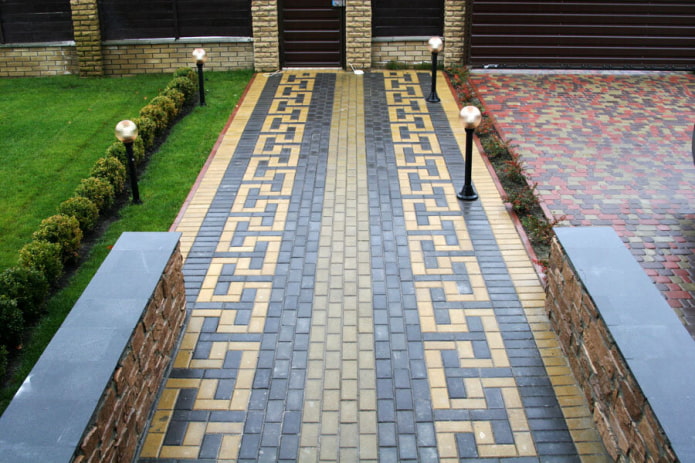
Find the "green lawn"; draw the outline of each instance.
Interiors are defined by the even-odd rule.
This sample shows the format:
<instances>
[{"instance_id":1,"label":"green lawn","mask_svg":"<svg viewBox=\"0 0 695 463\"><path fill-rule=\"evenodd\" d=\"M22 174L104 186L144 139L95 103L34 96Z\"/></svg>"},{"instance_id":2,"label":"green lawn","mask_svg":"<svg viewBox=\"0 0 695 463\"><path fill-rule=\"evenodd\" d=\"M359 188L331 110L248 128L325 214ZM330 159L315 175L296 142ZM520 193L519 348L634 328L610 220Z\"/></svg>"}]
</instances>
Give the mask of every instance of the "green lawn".
<instances>
[{"instance_id":1,"label":"green lawn","mask_svg":"<svg viewBox=\"0 0 695 463\"><path fill-rule=\"evenodd\" d=\"M172 129L166 141L153 156L139 182L142 205L126 205L118 214L118 218L95 243L90 254L66 286L49 301L47 315L39 324L24 347L14 375L0 392L0 413L2 412L94 274L112 246L123 231L165 231L169 229L205 161L252 75L250 71L231 72L206 72L206 106L196 108ZM41 188L40 183L29 181L38 188L32 193L35 203L40 197L49 213L39 213L37 222L53 212L60 201L67 198L82 177L78 175L75 180L59 179L57 173L46 177L51 179L50 188ZM69 94L72 90L60 82L70 82L78 87L82 85L111 88L111 79L85 80L61 79L53 83L51 78L45 80L48 86L53 88L57 85ZM113 137L113 126L124 117L109 112L109 118L94 115L93 119L102 119L101 128L107 135L101 140L104 148L110 144ZM141 82L140 91L148 84L156 90L158 85L166 84L171 76L160 76L158 81L154 76L130 81ZM90 145L98 130L94 127L79 140L73 137L73 144ZM55 193L59 183L73 181L72 185L64 189L67 193L63 198ZM45 170L53 171L53 163L34 161L38 171ZM134 103L134 109L125 117L134 117L144 98L140 92L139 101ZM96 155L80 172L85 177L95 158L104 152L99 148ZM3 216L1 220L6 224L13 223ZM52 203L42 196L49 196L54 199ZM40 88L39 81L31 83ZM28 236L34 230L29 226ZM8 232L15 231L10 226ZM7 179L1 179L8 185Z\"/></svg>"},{"instance_id":2,"label":"green lawn","mask_svg":"<svg viewBox=\"0 0 695 463\"><path fill-rule=\"evenodd\" d=\"M172 78L171 74L85 80L76 76L63 76L44 78L0 79L0 188L0 269L16 264L17 251L28 241L41 220L56 213L57 205L70 197L82 178L87 177L95 160L104 155L105 150L114 140L114 128L119 120L136 117L140 108L146 104L146 99L154 97Z\"/></svg>"}]
</instances>

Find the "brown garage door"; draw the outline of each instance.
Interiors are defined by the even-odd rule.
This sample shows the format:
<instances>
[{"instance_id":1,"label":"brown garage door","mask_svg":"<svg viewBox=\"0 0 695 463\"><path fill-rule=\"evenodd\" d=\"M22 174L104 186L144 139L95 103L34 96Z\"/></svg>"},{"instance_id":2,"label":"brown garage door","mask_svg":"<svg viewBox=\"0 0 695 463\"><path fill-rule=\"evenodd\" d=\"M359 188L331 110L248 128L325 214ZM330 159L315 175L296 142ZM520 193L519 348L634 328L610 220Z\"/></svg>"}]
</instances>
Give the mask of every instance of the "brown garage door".
<instances>
[{"instance_id":1,"label":"brown garage door","mask_svg":"<svg viewBox=\"0 0 695 463\"><path fill-rule=\"evenodd\" d=\"M280 4L281 52L281 63L283 67L343 67L343 7L334 7L332 0L283 0Z\"/></svg>"},{"instance_id":2,"label":"brown garage door","mask_svg":"<svg viewBox=\"0 0 695 463\"><path fill-rule=\"evenodd\" d=\"M656 1L634 0L610 1L604 0L524 1L474 0L472 10L472 27L470 33L470 63L476 66L533 67L671 69L695 69L695 0Z\"/></svg>"}]
</instances>

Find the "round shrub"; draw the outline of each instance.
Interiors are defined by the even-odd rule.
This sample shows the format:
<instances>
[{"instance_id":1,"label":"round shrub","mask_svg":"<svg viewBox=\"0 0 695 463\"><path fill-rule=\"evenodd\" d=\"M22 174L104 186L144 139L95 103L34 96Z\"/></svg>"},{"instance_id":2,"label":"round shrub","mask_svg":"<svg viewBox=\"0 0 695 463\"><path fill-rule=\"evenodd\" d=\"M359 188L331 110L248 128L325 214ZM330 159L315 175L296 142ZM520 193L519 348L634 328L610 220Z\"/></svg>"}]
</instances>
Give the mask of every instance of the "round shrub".
<instances>
[{"instance_id":1,"label":"round shrub","mask_svg":"<svg viewBox=\"0 0 695 463\"><path fill-rule=\"evenodd\" d=\"M175 78L179 77L183 77L187 78L193 82L195 82L196 77L196 73L192 68L188 67L183 67L178 69L173 73L173 74Z\"/></svg>"},{"instance_id":2,"label":"round shrub","mask_svg":"<svg viewBox=\"0 0 695 463\"><path fill-rule=\"evenodd\" d=\"M197 87L194 80L187 77L176 77L171 80L166 88L168 89L172 88L177 90L181 92L185 97L187 102L192 102L193 98L196 94L197 90Z\"/></svg>"},{"instance_id":3,"label":"round shrub","mask_svg":"<svg viewBox=\"0 0 695 463\"><path fill-rule=\"evenodd\" d=\"M2 345L0 345L0 378L2 378L7 374L8 360L8 352L6 346Z\"/></svg>"},{"instance_id":4,"label":"round shrub","mask_svg":"<svg viewBox=\"0 0 695 463\"><path fill-rule=\"evenodd\" d=\"M106 157L110 157L115 158L125 166L127 165L127 158L126 149L123 143L119 141L115 141L106 150Z\"/></svg>"},{"instance_id":5,"label":"round shrub","mask_svg":"<svg viewBox=\"0 0 695 463\"><path fill-rule=\"evenodd\" d=\"M144 142L142 138L138 137L133 143L133 150L134 158L136 165L140 165L145 159L145 154L146 154Z\"/></svg>"},{"instance_id":6,"label":"round shrub","mask_svg":"<svg viewBox=\"0 0 695 463\"><path fill-rule=\"evenodd\" d=\"M61 257L61 249L58 244L45 241L39 241L35 240L26 244L19 252L19 266L35 270L43 275L49 284L55 284L61 278L63 271L63 263Z\"/></svg>"},{"instance_id":7,"label":"round shrub","mask_svg":"<svg viewBox=\"0 0 695 463\"><path fill-rule=\"evenodd\" d=\"M140 116L150 118L155 124L155 131L156 135L161 134L168 126L168 117L165 111L161 106L152 104L148 104L142 108L139 113Z\"/></svg>"},{"instance_id":8,"label":"round shrub","mask_svg":"<svg viewBox=\"0 0 695 463\"><path fill-rule=\"evenodd\" d=\"M127 152L125 146L122 142L118 141L113 143L106 149L106 157L113 157L119 160L123 166L127 166L128 161L127 156ZM134 161L137 166L145 159L145 146L141 137L139 137L132 143Z\"/></svg>"},{"instance_id":9,"label":"round shrub","mask_svg":"<svg viewBox=\"0 0 695 463\"><path fill-rule=\"evenodd\" d=\"M49 285L44 275L35 269L16 266L5 269L0 275L0 295L15 300L26 321L34 321L41 315L49 290Z\"/></svg>"},{"instance_id":10,"label":"round shrub","mask_svg":"<svg viewBox=\"0 0 695 463\"><path fill-rule=\"evenodd\" d=\"M125 163L124 165L117 156L107 156L97 160L89 174L94 177L101 178L108 181L113 187L116 194L121 193L125 187L126 177L126 172Z\"/></svg>"},{"instance_id":11,"label":"round shrub","mask_svg":"<svg viewBox=\"0 0 695 463\"><path fill-rule=\"evenodd\" d=\"M10 346L10 348L16 347L20 344L24 328L24 320L21 312L17 306L17 301L0 295L0 345Z\"/></svg>"},{"instance_id":12,"label":"round shrub","mask_svg":"<svg viewBox=\"0 0 695 463\"><path fill-rule=\"evenodd\" d=\"M186 101L185 95L180 91L174 88L168 88L162 91L161 95L171 99L175 106L176 110L176 116L180 113Z\"/></svg>"},{"instance_id":13,"label":"round shrub","mask_svg":"<svg viewBox=\"0 0 695 463\"><path fill-rule=\"evenodd\" d=\"M82 180L80 184L75 191L75 195L84 197L92 201L100 212L109 209L113 204L115 197L114 188L109 182L103 179L95 177L89 177Z\"/></svg>"},{"instance_id":14,"label":"round shrub","mask_svg":"<svg viewBox=\"0 0 695 463\"><path fill-rule=\"evenodd\" d=\"M157 129L156 124L153 120L148 117L139 117L132 120L138 128L138 140L142 140L144 149L149 150L153 147L156 135L156 131Z\"/></svg>"},{"instance_id":15,"label":"round shrub","mask_svg":"<svg viewBox=\"0 0 695 463\"><path fill-rule=\"evenodd\" d=\"M57 214L43 220L39 226L38 230L33 233L33 239L38 241L42 240L58 244L61 248L62 255L61 256L64 263L72 263L76 262L79 256L79 250L83 234L78 221L75 217L62 214Z\"/></svg>"},{"instance_id":16,"label":"round shrub","mask_svg":"<svg viewBox=\"0 0 695 463\"><path fill-rule=\"evenodd\" d=\"M75 196L61 203L58 209L59 214L73 217L78 220L80 229L84 232L88 232L94 229L98 221L99 216L99 212L95 204L90 199L80 196Z\"/></svg>"},{"instance_id":17,"label":"round shrub","mask_svg":"<svg viewBox=\"0 0 695 463\"><path fill-rule=\"evenodd\" d=\"M167 126L178 114L175 102L170 98L164 94L160 94L151 100L150 104L157 106L163 109L167 116Z\"/></svg>"}]
</instances>

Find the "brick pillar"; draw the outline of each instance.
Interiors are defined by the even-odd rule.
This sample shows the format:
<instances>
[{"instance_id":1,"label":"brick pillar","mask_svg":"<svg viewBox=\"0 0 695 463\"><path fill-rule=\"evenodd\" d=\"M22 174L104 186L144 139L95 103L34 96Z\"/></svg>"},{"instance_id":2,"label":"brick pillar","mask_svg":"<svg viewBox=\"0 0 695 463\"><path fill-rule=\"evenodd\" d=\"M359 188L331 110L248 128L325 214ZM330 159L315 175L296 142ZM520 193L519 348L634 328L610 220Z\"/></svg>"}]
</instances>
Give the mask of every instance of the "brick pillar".
<instances>
[{"instance_id":1,"label":"brick pillar","mask_svg":"<svg viewBox=\"0 0 695 463\"><path fill-rule=\"evenodd\" d=\"M371 69L372 30L371 11L371 0L346 0L345 22L346 26L346 64L349 69L351 63L357 69Z\"/></svg>"},{"instance_id":2,"label":"brick pillar","mask_svg":"<svg viewBox=\"0 0 695 463\"><path fill-rule=\"evenodd\" d=\"M102 56L100 27L97 0L70 0L71 5L74 37L78 59L79 72L81 76L103 76L103 61Z\"/></svg>"},{"instance_id":3,"label":"brick pillar","mask_svg":"<svg viewBox=\"0 0 695 463\"><path fill-rule=\"evenodd\" d=\"M464 64L465 35L466 7L466 0L445 0L444 29L445 48L444 49L444 66L460 66Z\"/></svg>"},{"instance_id":4,"label":"brick pillar","mask_svg":"<svg viewBox=\"0 0 695 463\"><path fill-rule=\"evenodd\" d=\"M254 66L256 71L273 71L279 69L279 50L278 9L277 0L252 0L251 12L252 11L254 58Z\"/></svg>"}]
</instances>

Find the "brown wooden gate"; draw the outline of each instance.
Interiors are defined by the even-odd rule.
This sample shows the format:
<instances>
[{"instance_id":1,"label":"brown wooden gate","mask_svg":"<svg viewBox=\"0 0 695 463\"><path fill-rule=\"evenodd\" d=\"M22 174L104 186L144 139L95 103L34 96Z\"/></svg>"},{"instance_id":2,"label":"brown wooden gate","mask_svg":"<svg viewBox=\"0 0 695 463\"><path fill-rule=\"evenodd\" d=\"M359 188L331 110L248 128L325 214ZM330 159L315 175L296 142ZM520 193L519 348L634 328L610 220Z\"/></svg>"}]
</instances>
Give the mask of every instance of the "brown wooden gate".
<instances>
[{"instance_id":1,"label":"brown wooden gate","mask_svg":"<svg viewBox=\"0 0 695 463\"><path fill-rule=\"evenodd\" d=\"M280 4L280 23L281 37L280 44L281 66L286 67L344 67L344 7L334 6L332 0L282 0Z\"/></svg>"},{"instance_id":2,"label":"brown wooden gate","mask_svg":"<svg viewBox=\"0 0 695 463\"><path fill-rule=\"evenodd\" d=\"M695 69L695 0L601 0L527 1L469 0L472 5L472 26L470 34L470 63L475 66L530 67L672 69Z\"/></svg>"}]
</instances>

